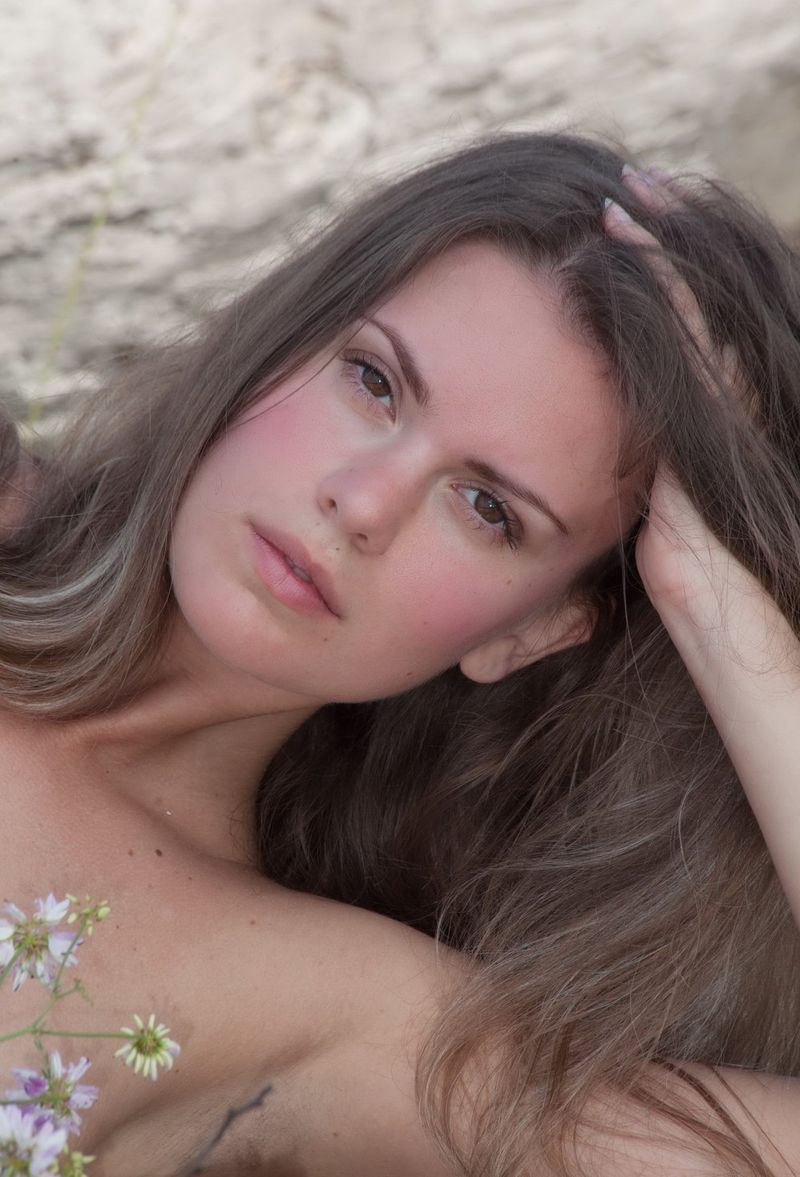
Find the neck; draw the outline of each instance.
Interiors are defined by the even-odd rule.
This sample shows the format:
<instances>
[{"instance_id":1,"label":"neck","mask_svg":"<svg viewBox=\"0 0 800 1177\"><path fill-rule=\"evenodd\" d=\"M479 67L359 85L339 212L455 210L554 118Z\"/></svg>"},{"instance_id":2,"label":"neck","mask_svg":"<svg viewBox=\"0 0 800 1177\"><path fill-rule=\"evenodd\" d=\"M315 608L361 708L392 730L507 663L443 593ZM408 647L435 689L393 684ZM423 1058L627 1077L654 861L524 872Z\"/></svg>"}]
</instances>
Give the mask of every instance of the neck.
<instances>
[{"instance_id":1,"label":"neck","mask_svg":"<svg viewBox=\"0 0 800 1177\"><path fill-rule=\"evenodd\" d=\"M53 734L60 746L59 753L77 768L80 780L113 789L206 855L254 865L256 857L255 796L264 770L281 745L320 704L318 700L302 699L276 688L244 681L221 666L206 667L201 656L176 642L172 644L150 685L134 700L104 714L63 725Z\"/></svg>"}]
</instances>

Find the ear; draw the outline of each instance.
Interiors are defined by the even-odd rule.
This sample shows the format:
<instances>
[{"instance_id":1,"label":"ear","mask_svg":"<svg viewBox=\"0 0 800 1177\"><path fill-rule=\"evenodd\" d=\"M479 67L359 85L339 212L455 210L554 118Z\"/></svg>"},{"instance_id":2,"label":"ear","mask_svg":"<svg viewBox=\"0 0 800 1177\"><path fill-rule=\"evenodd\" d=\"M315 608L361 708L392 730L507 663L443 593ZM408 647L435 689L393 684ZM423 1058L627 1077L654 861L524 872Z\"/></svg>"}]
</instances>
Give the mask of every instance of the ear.
<instances>
[{"instance_id":1,"label":"ear","mask_svg":"<svg viewBox=\"0 0 800 1177\"><path fill-rule=\"evenodd\" d=\"M476 682L489 683L499 681L515 671L558 651L590 640L597 614L586 602L573 601L559 606L556 611L526 619L512 632L490 639L467 653L460 661L460 669L465 676Z\"/></svg>"}]
</instances>

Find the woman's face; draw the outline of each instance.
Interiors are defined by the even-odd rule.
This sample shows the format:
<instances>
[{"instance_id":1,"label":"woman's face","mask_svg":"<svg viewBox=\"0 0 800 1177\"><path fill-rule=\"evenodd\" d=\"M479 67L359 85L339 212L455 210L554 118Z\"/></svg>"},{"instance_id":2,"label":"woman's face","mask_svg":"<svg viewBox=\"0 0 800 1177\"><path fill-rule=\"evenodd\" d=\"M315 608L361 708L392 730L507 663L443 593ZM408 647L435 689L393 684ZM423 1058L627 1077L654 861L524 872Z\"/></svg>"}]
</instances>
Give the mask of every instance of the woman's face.
<instances>
[{"instance_id":1,"label":"woman's face","mask_svg":"<svg viewBox=\"0 0 800 1177\"><path fill-rule=\"evenodd\" d=\"M206 456L182 499L174 530L170 567L182 621L205 652L254 683L288 692L300 702L358 701L397 693L457 663L475 679L492 679L586 634L586 619L564 596L578 569L611 545L633 519L632 497L622 498L614 477L620 430L618 406L600 355L575 337L566 323L553 287L487 243L462 243L431 262L330 349L248 409Z\"/></svg>"}]
</instances>

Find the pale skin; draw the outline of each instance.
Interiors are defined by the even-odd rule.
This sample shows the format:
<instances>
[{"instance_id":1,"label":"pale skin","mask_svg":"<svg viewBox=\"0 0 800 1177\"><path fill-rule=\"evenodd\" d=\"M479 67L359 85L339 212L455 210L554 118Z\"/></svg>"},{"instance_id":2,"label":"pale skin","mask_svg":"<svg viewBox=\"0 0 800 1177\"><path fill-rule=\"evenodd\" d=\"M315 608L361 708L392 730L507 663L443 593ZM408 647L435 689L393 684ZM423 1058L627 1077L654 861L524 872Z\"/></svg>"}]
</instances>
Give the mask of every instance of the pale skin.
<instances>
[{"instance_id":1,"label":"pale skin","mask_svg":"<svg viewBox=\"0 0 800 1177\"><path fill-rule=\"evenodd\" d=\"M470 246L439 259L380 308L381 323L403 336L431 388L430 405L417 404L389 338L373 325L356 324L345 340L243 416L204 461L178 510L170 563L179 611L171 640L149 689L124 710L66 725L4 718L4 809L17 814L14 843L4 860L4 892L20 901L43 890L105 891L115 912L84 954L83 976L96 1006L57 1009L57 1026L103 1029L130 1023L131 1012L155 1010L184 1048L176 1070L156 1087L137 1081L105 1052L95 1051L91 1078L103 1092L87 1123L85 1147L99 1153L96 1174L172 1173L211 1137L227 1107L244 1102L269 1081L275 1090L262 1111L240 1121L216 1157L221 1172L243 1172L243 1155L256 1156L263 1172L442 1174L449 1172L418 1120L413 1094L415 1045L440 996L461 974L463 963L419 934L368 913L288 893L256 875L251 800L265 762L296 725L317 706L334 698L368 698L402 689L457 661L475 678L489 680L584 634L588 620L563 597L573 572L614 541L620 527L620 494L613 477L618 431L616 402L600 356L575 343L553 292L514 261L487 247ZM302 613L280 601L257 572L250 520L291 534L327 572L338 613ZM514 549L505 539L508 523L474 465L477 459L547 500L570 531L570 540L541 507L504 492L516 522ZM38 1009L36 988L29 983L2 1012L15 1025ZM12 1044L3 1050L3 1065L34 1064ZM70 1043L55 1041L67 1058L76 1057Z\"/></svg>"},{"instance_id":2,"label":"pale skin","mask_svg":"<svg viewBox=\"0 0 800 1177\"><path fill-rule=\"evenodd\" d=\"M489 681L586 634L592 620L563 597L573 572L627 529L635 516L635 487L618 487L613 475L619 424L601 358L571 336L551 289L489 246L452 251L381 308L380 319L412 346L433 394L426 410L411 397L394 351L374 324L359 324L345 346L302 373L273 407L257 404L209 456L184 499L175 528L172 567L180 615L159 673L142 699L120 712L64 726L5 718L1 793L17 834L4 863L3 891L18 902L49 889L108 894L115 915L85 952L81 973L97 1004L58 1011L58 1025L105 1028L129 1023L131 1011L155 1009L185 1048L175 1072L154 1086L138 1081L98 1049L89 1077L104 1093L87 1119L84 1148L98 1152L95 1177L174 1173L212 1135L226 1107L246 1101L267 1081L275 1088L262 1110L238 1122L206 1172L330 1177L452 1173L417 1120L413 1095L414 1048L442 993L458 982L465 964L418 933L369 913L288 892L255 874L249 804L265 761L314 708L334 698L368 698L408 686L457 661L474 678ZM791 723L773 726L798 700L797 644L760 590L708 534L664 471L651 493L651 514L636 552L648 590L725 739L793 905L800 911L798 847L788 844L786 810L793 802ZM329 572L336 591L337 614L305 616L277 600L254 570L249 522L255 511L260 525L294 533ZM800 1097L794 1081L727 1075L792 1162L789 1168L762 1146L779 1175L800 1166ZM543 496L570 532L569 539L543 510L503 493L524 532L515 551L502 542L493 493L464 462L475 456ZM596 1174L691 1171L685 1156L648 1144L622 1151L595 1140L589 1149ZM40 997L31 983L2 1009L5 1026L37 1011ZM769 649L775 677L730 671L731 658ZM707 625L721 586L742 590L733 630L728 612ZM384 388L366 369L377 362L403 391L394 417ZM611 216L608 231L635 241L642 230ZM368 380L377 409L352 385L353 370ZM691 317L687 293L670 273L670 290ZM4 1067L36 1060L5 1048ZM52 1040L70 1058L79 1052L68 1040ZM469 512L477 505L491 521L487 528Z\"/></svg>"}]
</instances>

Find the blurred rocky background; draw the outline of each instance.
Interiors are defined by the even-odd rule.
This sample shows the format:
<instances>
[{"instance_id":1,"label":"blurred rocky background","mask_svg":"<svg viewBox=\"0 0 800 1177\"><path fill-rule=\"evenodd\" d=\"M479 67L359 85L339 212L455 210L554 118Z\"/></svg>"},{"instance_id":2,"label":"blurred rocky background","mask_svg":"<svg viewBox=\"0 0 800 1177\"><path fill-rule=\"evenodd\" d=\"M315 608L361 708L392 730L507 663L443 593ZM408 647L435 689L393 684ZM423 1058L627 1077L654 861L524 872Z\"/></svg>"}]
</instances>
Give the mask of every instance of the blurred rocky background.
<instances>
[{"instance_id":1,"label":"blurred rocky background","mask_svg":"<svg viewBox=\"0 0 800 1177\"><path fill-rule=\"evenodd\" d=\"M700 167L739 183L793 233L800 230L800 2L790 0L4 0L0 6L0 177L0 397L22 416L32 413L44 423L73 391L93 386L98 374L127 362L140 348L191 323L213 301L234 292L295 240L307 218L316 219L367 182L491 128L590 127L622 137L647 160L671 167Z\"/></svg>"}]
</instances>

